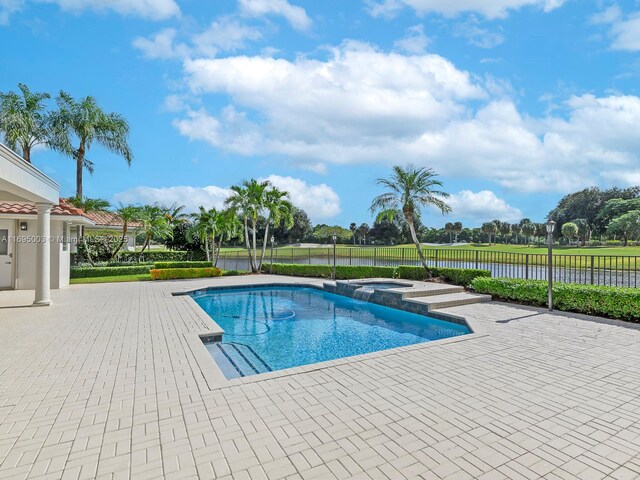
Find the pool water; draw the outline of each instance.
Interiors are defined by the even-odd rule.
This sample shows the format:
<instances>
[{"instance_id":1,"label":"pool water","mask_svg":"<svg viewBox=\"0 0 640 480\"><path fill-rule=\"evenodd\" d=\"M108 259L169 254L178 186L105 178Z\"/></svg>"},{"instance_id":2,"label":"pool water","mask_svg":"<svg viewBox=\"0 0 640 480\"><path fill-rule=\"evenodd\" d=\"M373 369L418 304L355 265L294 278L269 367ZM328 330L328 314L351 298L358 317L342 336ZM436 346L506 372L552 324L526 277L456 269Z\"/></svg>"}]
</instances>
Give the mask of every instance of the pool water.
<instances>
[{"instance_id":1,"label":"pool water","mask_svg":"<svg viewBox=\"0 0 640 480\"><path fill-rule=\"evenodd\" d=\"M227 378L231 378L281 369L426 342L471 333L465 326L370 303L306 287L269 286L256 288L234 288L210 290L191 294L195 300L225 332L221 343L206 345Z\"/></svg>"}]
</instances>

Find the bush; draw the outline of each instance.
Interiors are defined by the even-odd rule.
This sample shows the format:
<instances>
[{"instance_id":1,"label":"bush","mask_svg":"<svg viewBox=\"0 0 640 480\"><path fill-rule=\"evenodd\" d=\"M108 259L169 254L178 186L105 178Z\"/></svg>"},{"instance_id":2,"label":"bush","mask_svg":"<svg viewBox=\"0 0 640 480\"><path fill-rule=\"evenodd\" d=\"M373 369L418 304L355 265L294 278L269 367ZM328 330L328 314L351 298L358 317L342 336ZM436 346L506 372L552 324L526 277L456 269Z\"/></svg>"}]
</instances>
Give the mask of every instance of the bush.
<instances>
[{"instance_id":1,"label":"bush","mask_svg":"<svg viewBox=\"0 0 640 480\"><path fill-rule=\"evenodd\" d=\"M153 262L170 261L174 262L193 261L200 261L206 258L204 252L200 251L182 251L160 250L148 250L143 253L139 252L135 252L123 251L118 254L118 260L122 262L137 263L141 263L147 261Z\"/></svg>"},{"instance_id":2,"label":"bush","mask_svg":"<svg viewBox=\"0 0 640 480\"><path fill-rule=\"evenodd\" d=\"M193 261L161 262L159 261L154 263L154 268L157 269L180 268L208 268L212 267L212 261Z\"/></svg>"},{"instance_id":3,"label":"bush","mask_svg":"<svg viewBox=\"0 0 640 480\"><path fill-rule=\"evenodd\" d=\"M152 269L150 273L152 280L188 279L195 278L218 277L222 275L222 270L217 268L210 268L180 268L158 269Z\"/></svg>"},{"instance_id":4,"label":"bush","mask_svg":"<svg viewBox=\"0 0 640 480\"><path fill-rule=\"evenodd\" d=\"M469 286L474 279L478 277L489 277L492 275L489 270L453 268L441 268L429 267L429 271L432 277L442 277L446 282L462 286ZM397 267L397 278L411 280L427 280L430 278L423 267L409 266L401 266Z\"/></svg>"},{"instance_id":5,"label":"bush","mask_svg":"<svg viewBox=\"0 0 640 480\"><path fill-rule=\"evenodd\" d=\"M84 278L107 277L141 274L148 274L151 266L149 265L138 265L134 266L121 266L99 267L71 267L70 272L70 278Z\"/></svg>"},{"instance_id":6,"label":"bush","mask_svg":"<svg viewBox=\"0 0 640 480\"><path fill-rule=\"evenodd\" d=\"M329 265L312 265L290 264L281 264L273 263L273 274L306 277L332 278L333 266ZM346 266L337 265L336 268L336 275L337 279L356 279L380 277L381 278L394 278L396 267ZM271 267L267 264L263 266L263 273L269 273Z\"/></svg>"},{"instance_id":7,"label":"bush","mask_svg":"<svg viewBox=\"0 0 640 480\"><path fill-rule=\"evenodd\" d=\"M636 322L640 322L640 289L586 285L555 283L553 287L554 299L554 305L557 309L561 310L600 316ZM489 294L497 298L539 306L547 305L547 281L494 278L485 278L481 277L475 279L471 285L479 293Z\"/></svg>"},{"instance_id":8,"label":"bush","mask_svg":"<svg viewBox=\"0 0 640 480\"><path fill-rule=\"evenodd\" d=\"M232 276L247 275L248 273L247 271L233 270L223 270L222 275L223 276Z\"/></svg>"}]
</instances>

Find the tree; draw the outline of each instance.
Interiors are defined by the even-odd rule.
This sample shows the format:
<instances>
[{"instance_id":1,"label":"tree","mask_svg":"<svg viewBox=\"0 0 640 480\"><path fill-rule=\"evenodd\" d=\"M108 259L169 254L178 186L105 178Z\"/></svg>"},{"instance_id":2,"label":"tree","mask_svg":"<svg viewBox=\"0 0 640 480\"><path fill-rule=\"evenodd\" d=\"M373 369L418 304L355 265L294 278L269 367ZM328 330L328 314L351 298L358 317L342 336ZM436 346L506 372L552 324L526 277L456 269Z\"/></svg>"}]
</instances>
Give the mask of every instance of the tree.
<instances>
[{"instance_id":1,"label":"tree","mask_svg":"<svg viewBox=\"0 0 640 480\"><path fill-rule=\"evenodd\" d=\"M205 251L207 261L211 261L213 267L217 266L222 243L231 239L241 237L242 225L234 211L230 209L219 211L214 208L207 210L200 205L198 212L191 214L192 223L187 233L187 238L192 241L198 241L202 244Z\"/></svg>"},{"instance_id":2,"label":"tree","mask_svg":"<svg viewBox=\"0 0 640 480\"><path fill-rule=\"evenodd\" d=\"M579 232L578 226L574 223L570 222L566 222L568 223L563 224L561 231L562 235L568 240L569 244L570 245L571 245L571 241L572 239L577 237L578 235L578 230Z\"/></svg>"},{"instance_id":3,"label":"tree","mask_svg":"<svg viewBox=\"0 0 640 480\"><path fill-rule=\"evenodd\" d=\"M352 232L353 242L354 247L356 244L356 235L357 229L358 231L357 224L354 222L353 221L350 225L349 230Z\"/></svg>"},{"instance_id":4,"label":"tree","mask_svg":"<svg viewBox=\"0 0 640 480\"><path fill-rule=\"evenodd\" d=\"M511 232L511 224L507 222L502 222L499 227L501 235L503 236L503 240L506 245L508 242L508 238Z\"/></svg>"},{"instance_id":5,"label":"tree","mask_svg":"<svg viewBox=\"0 0 640 480\"><path fill-rule=\"evenodd\" d=\"M141 224L140 229L144 236L144 240L141 253L148 247L150 248L150 243L152 239L163 239L171 237L173 234L172 227L167 217L167 209L156 204L141 206L138 218Z\"/></svg>"},{"instance_id":6,"label":"tree","mask_svg":"<svg viewBox=\"0 0 640 480\"><path fill-rule=\"evenodd\" d=\"M578 228L578 238L581 242L583 247L586 243L586 240L588 232L588 225L586 220L584 219L575 219L570 223L574 223ZM640 203L639 206L640 208Z\"/></svg>"},{"instance_id":7,"label":"tree","mask_svg":"<svg viewBox=\"0 0 640 480\"><path fill-rule=\"evenodd\" d=\"M61 91L57 99L58 111L53 114L53 128L56 132L55 148L74 159L76 163L76 196L82 199L83 191L83 174L84 168L92 174L95 166L86 156L95 142L111 152L123 157L129 166L132 161L133 155L127 141L129 133L129 126L126 120L120 115L116 113L105 113L98 105L95 99L90 95L77 101L67 93ZM73 136L77 142L77 147L73 147Z\"/></svg>"},{"instance_id":8,"label":"tree","mask_svg":"<svg viewBox=\"0 0 640 480\"><path fill-rule=\"evenodd\" d=\"M612 220L634 210L640 210L640 198L625 199L621 198L615 198L608 200L598 214L597 219L597 223L607 227Z\"/></svg>"},{"instance_id":9,"label":"tree","mask_svg":"<svg viewBox=\"0 0 640 480\"><path fill-rule=\"evenodd\" d=\"M511 225L511 230L512 232L515 236L515 243L518 244L519 242L519 236L522 231L522 228L520 224L515 224Z\"/></svg>"},{"instance_id":10,"label":"tree","mask_svg":"<svg viewBox=\"0 0 640 480\"><path fill-rule=\"evenodd\" d=\"M373 240L377 243L387 244L400 243L402 232L400 223L398 217L391 220L387 218L382 218L375 221L372 228L369 231L369 237L370 241Z\"/></svg>"},{"instance_id":11,"label":"tree","mask_svg":"<svg viewBox=\"0 0 640 480\"><path fill-rule=\"evenodd\" d=\"M257 225L260 213L264 209L265 201L265 193L270 184L268 181L260 182L254 179L247 181L243 181L241 185L237 185L230 187L233 193L226 201L226 205L229 205L242 219L244 225L245 241L246 248L249 256L250 266L253 273L257 273L259 270L257 259ZM252 243L250 240L249 232L251 225Z\"/></svg>"},{"instance_id":12,"label":"tree","mask_svg":"<svg viewBox=\"0 0 640 480\"><path fill-rule=\"evenodd\" d=\"M612 235L617 235L622 237L624 246L627 246L629 238L638 238L640 235L640 210L634 210L624 214L616 218L610 222L607 228L607 232Z\"/></svg>"},{"instance_id":13,"label":"tree","mask_svg":"<svg viewBox=\"0 0 640 480\"><path fill-rule=\"evenodd\" d=\"M131 223L137 221L141 215L141 211L140 207L132 205L124 205L120 204L119 208L114 213L123 223L122 235L119 243L114 250L113 250L109 259L111 261L120 251L125 244L129 226Z\"/></svg>"},{"instance_id":14,"label":"tree","mask_svg":"<svg viewBox=\"0 0 640 480\"><path fill-rule=\"evenodd\" d=\"M482 228L483 233L487 234L488 238L488 242L490 246L492 242L492 235L495 236L496 232L497 234L498 229L497 225L493 222L487 222L483 223Z\"/></svg>"},{"instance_id":15,"label":"tree","mask_svg":"<svg viewBox=\"0 0 640 480\"><path fill-rule=\"evenodd\" d=\"M74 197L70 197L66 201L75 207L80 209L87 213L107 210L110 206L108 201L101 199L97 199ZM93 257L84 233L84 226L78 226L78 232L84 252L83 252L90 264L93 265L94 263Z\"/></svg>"},{"instance_id":16,"label":"tree","mask_svg":"<svg viewBox=\"0 0 640 480\"><path fill-rule=\"evenodd\" d=\"M442 182L437 179L437 175L432 169L409 167L394 166L391 177L378 179L377 184L387 187L388 191L374 198L370 207L371 212L378 212L378 216L393 218L398 212L402 212L410 231L413 242L416 246L420 258L425 269L429 273L427 262L418 239L415 227L415 219L420 217L422 207L435 206L444 214L448 213L452 210L444 200L449 194L441 190Z\"/></svg>"},{"instance_id":17,"label":"tree","mask_svg":"<svg viewBox=\"0 0 640 480\"><path fill-rule=\"evenodd\" d=\"M453 236L454 228L454 224L450 222L447 222L444 227L445 233L447 233L449 236L449 243L453 243Z\"/></svg>"},{"instance_id":18,"label":"tree","mask_svg":"<svg viewBox=\"0 0 640 480\"><path fill-rule=\"evenodd\" d=\"M457 243L458 241L458 236L462 233L463 229L463 224L460 222L458 221L453 223L453 231L455 235L454 241Z\"/></svg>"},{"instance_id":19,"label":"tree","mask_svg":"<svg viewBox=\"0 0 640 480\"><path fill-rule=\"evenodd\" d=\"M525 237L525 240L527 244L527 247L530 243L531 239L536 233L536 228L535 224L534 224L529 221L521 224L522 233Z\"/></svg>"},{"instance_id":20,"label":"tree","mask_svg":"<svg viewBox=\"0 0 640 480\"><path fill-rule=\"evenodd\" d=\"M332 226L328 225L319 225L314 229L313 236L318 242L323 243L332 243L332 237L335 233L338 241L347 241L351 238L351 234L350 230L349 230L337 225Z\"/></svg>"},{"instance_id":21,"label":"tree","mask_svg":"<svg viewBox=\"0 0 640 480\"><path fill-rule=\"evenodd\" d=\"M270 187L264 194L263 206L267 213L262 252L258 269L261 270L266 250L269 231L272 222L276 224L284 223L285 228L290 228L294 225L293 210L293 206L289 199L289 193L278 189L275 187Z\"/></svg>"},{"instance_id":22,"label":"tree","mask_svg":"<svg viewBox=\"0 0 640 480\"><path fill-rule=\"evenodd\" d=\"M23 83L19 83L18 87L22 95L12 92L0 92L0 131L8 147L16 151L21 150L22 156L27 163L31 163L31 150L38 145L50 145L52 134L50 117L46 110L45 101L50 98L50 94L33 92Z\"/></svg>"},{"instance_id":23,"label":"tree","mask_svg":"<svg viewBox=\"0 0 640 480\"><path fill-rule=\"evenodd\" d=\"M363 223L358 227L357 231L360 236L361 241L365 246L367 243L367 235L369 234L370 228L368 224L367 223Z\"/></svg>"},{"instance_id":24,"label":"tree","mask_svg":"<svg viewBox=\"0 0 640 480\"><path fill-rule=\"evenodd\" d=\"M311 222L305 211L294 206L292 214L293 218L293 225L289 228L285 227L283 219L279 224L274 223L273 234L277 241L281 242L292 243L304 241L312 230Z\"/></svg>"}]
</instances>

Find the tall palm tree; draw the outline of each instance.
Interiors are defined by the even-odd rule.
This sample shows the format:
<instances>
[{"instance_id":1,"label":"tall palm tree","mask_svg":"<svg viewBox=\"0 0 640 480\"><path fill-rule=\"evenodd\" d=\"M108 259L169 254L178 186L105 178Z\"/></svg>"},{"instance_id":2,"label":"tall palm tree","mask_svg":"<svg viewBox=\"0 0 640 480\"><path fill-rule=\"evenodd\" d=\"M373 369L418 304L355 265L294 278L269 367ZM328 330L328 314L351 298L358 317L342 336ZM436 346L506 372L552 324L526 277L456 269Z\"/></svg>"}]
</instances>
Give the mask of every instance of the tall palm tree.
<instances>
[{"instance_id":1,"label":"tall palm tree","mask_svg":"<svg viewBox=\"0 0 640 480\"><path fill-rule=\"evenodd\" d=\"M457 242L458 240L458 236L463 230L463 224L459 221L453 223L453 232L455 233L455 237L454 241Z\"/></svg>"},{"instance_id":2,"label":"tall palm tree","mask_svg":"<svg viewBox=\"0 0 640 480\"><path fill-rule=\"evenodd\" d=\"M101 199L96 199L76 197L69 197L66 201L75 207L80 209L87 213L106 210L110 207L110 203L108 201ZM86 239L84 232L84 226L78 226L78 236L81 240L84 248L87 259L92 266L94 263Z\"/></svg>"},{"instance_id":3,"label":"tall palm tree","mask_svg":"<svg viewBox=\"0 0 640 480\"><path fill-rule=\"evenodd\" d=\"M226 201L226 205L230 206L242 219L244 225L245 241L246 246L249 257L251 269L253 273L257 273L259 270L257 259L257 226L259 215L263 211L265 203L265 193L270 184L268 181L260 182L254 179L243 181L241 185L231 186L232 194ZM249 235L250 226L252 235L252 242L250 242Z\"/></svg>"},{"instance_id":4,"label":"tall palm tree","mask_svg":"<svg viewBox=\"0 0 640 480\"><path fill-rule=\"evenodd\" d=\"M490 246L492 242L492 235L493 235L497 234L498 228L495 222L487 222L482 225L482 231L488 235L488 242Z\"/></svg>"},{"instance_id":5,"label":"tall palm tree","mask_svg":"<svg viewBox=\"0 0 640 480\"><path fill-rule=\"evenodd\" d=\"M358 233L360 234L361 238L361 244L362 242L365 246L367 242L367 236L370 230L370 226L366 223L362 223L358 229Z\"/></svg>"},{"instance_id":6,"label":"tall palm tree","mask_svg":"<svg viewBox=\"0 0 640 480\"><path fill-rule=\"evenodd\" d=\"M356 235L358 228L356 223L354 222L352 222L349 227L349 228L352 233L354 247L356 244Z\"/></svg>"},{"instance_id":7,"label":"tall palm tree","mask_svg":"<svg viewBox=\"0 0 640 480\"><path fill-rule=\"evenodd\" d=\"M289 200L289 193L278 189L274 186L265 191L263 206L267 213L266 224L260 261L258 267L260 271L261 269L266 251L269 229L272 224L279 225L283 222L285 229L290 229L294 223L294 219L293 215L294 209L293 205Z\"/></svg>"},{"instance_id":8,"label":"tall palm tree","mask_svg":"<svg viewBox=\"0 0 640 480\"><path fill-rule=\"evenodd\" d=\"M427 262L416 233L415 220L419 218L421 213L421 208L428 206L435 206L444 214L450 212L452 208L443 200L450 195L442 190L442 182L437 179L437 175L432 169L424 168L416 168L410 165L405 168L398 166L393 167L393 172L390 178L378 178L377 183L387 188L388 191L374 198L371 204L370 210L378 213L378 218L386 217L391 219L400 212L403 214L410 231L411 236L426 272L429 272Z\"/></svg>"},{"instance_id":9,"label":"tall palm tree","mask_svg":"<svg viewBox=\"0 0 640 480\"><path fill-rule=\"evenodd\" d=\"M203 206L199 206L199 211L190 215L191 219L191 224L186 234L187 239L191 242L197 240L204 245L204 249L207 261L212 261L212 251L210 248L210 239L215 232L217 227L215 218L218 212L214 209L206 210Z\"/></svg>"},{"instance_id":10,"label":"tall palm tree","mask_svg":"<svg viewBox=\"0 0 640 480\"><path fill-rule=\"evenodd\" d=\"M175 201L171 206L167 208L166 215L169 222L174 226L188 221L189 215L185 211L185 205L178 205Z\"/></svg>"},{"instance_id":11,"label":"tall palm tree","mask_svg":"<svg viewBox=\"0 0 640 480\"><path fill-rule=\"evenodd\" d=\"M119 208L114 213L123 223L122 235L119 243L112 252L109 259L111 261L121 250L125 243L129 227L132 222L139 220L141 213L141 209L139 206L131 205L126 205L120 204Z\"/></svg>"},{"instance_id":12,"label":"tall palm tree","mask_svg":"<svg viewBox=\"0 0 640 480\"><path fill-rule=\"evenodd\" d=\"M508 222L502 222L499 227L500 233L502 234L504 243L506 244L508 243L508 239L512 229L511 224Z\"/></svg>"},{"instance_id":13,"label":"tall palm tree","mask_svg":"<svg viewBox=\"0 0 640 480\"><path fill-rule=\"evenodd\" d=\"M16 151L20 149L25 162L31 163L31 151L33 147L43 144L49 145L51 140L51 126L50 117L46 110L45 101L50 98L50 94L33 92L24 84L18 83L22 96L14 92L0 92L0 131L8 147Z\"/></svg>"},{"instance_id":14,"label":"tall palm tree","mask_svg":"<svg viewBox=\"0 0 640 480\"><path fill-rule=\"evenodd\" d=\"M444 227L444 231L449 234L449 237L450 243L453 243L453 239L454 225L452 222L447 222Z\"/></svg>"},{"instance_id":15,"label":"tall palm tree","mask_svg":"<svg viewBox=\"0 0 640 480\"><path fill-rule=\"evenodd\" d=\"M531 237L535 235L536 233L536 226L530 221L526 221L521 224L522 233L525 237L525 241L527 245L528 246L529 246L531 239ZM527 220L529 219L524 219Z\"/></svg>"},{"instance_id":16,"label":"tall palm tree","mask_svg":"<svg viewBox=\"0 0 640 480\"><path fill-rule=\"evenodd\" d=\"M141 224L141 230L144 234L145 240L141 252L142 254L148 246L150 248L150 241L155 238L168 238L172 237L173 233L172 227L166 216L166 208L155 204L153 205L146 205L140 208L139 220Z\"/></svg>"},{"instance_id":17,"label":"tall palm tree","mask_svg":"<svg viewBox=\"0 0 640 480\"><path fill-rule=\"evenodd\" d=\"M53 128L56 133L56 148L76 160L76 196L82 199L83 191L83 172L85 168L93 174L93 163L85 156L95 142L110 151L124 158L128 165L132 163L133 155L127 141L129 133L129 126L126 120L120 115L116 113L105 113L98 105L95 99L90 96L76 100L67 93L61 91L57 98L58 110L53 116ZM73 147L73 136L77 142L77 147Z\"/></svg>"}]
</instances>

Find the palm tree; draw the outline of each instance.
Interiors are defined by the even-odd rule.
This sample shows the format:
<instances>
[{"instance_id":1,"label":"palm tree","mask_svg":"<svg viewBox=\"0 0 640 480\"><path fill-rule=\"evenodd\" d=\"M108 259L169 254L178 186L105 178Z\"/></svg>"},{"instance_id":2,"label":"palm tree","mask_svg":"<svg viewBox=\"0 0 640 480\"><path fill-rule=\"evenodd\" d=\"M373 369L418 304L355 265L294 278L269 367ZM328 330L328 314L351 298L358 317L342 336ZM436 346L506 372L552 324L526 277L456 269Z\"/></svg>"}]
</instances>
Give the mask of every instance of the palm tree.
<instances>
[{"instance_id":1,"label":"palm tree","mask_svg":"<svg viewBox=\"0 0 640 480\"><path fill-rule=\"evenodd\" d=\"M186 236L190 242L197 240L204 245L204 249L207 261L212 261L213 248L210 249L210 240L217 230L217 220L215 217L218 215L216 209L207 210L202 206L199 207L199 212L190 214L192 221L190 227L187 231Z\"/></svg>"},{"instance_id":2,"label":"palm tree","mask_svg":"<svg viewBox=\"0 0 640 480\"><path fill-rule=\"evenodd\" d=\"M165 214L168 220L173 227L179 224L188 222L189 215L184 212L185 205L178 205L175 201L167 210Z\"/></svg>"},{"instance_id":3,"label":"palm tree","mask_svg":"<svg viewBox=\"0 0 640 480\"><path fill-rule=\"evenodd\" d=\"M511 224L507 222L502 222L499 227L500 233L502 234L504 243L507 244L508 242L508 238L511 232Z\"/></svg>"},{"instance_id":4,"label":"palm tree","mask_svg":"<svg viewBox=\"0 0 640 480\"><path fill-rule=\"evenodd\" d=\"M352 233L354 247L356 244L356 235L357 229L358 231L357 224L354 222L352 222L349 227L349 228Z\"/></svg>"},{"instance_id":5,"label":"palm tree","mask_svg":"<svg viewBox=\"0 0 640 480\"><path fill-rule=\"evenodd\" d=\"M358 228L358 232L360 235L362 244L366 245L367 241L367 236L370 230L370 226L366 223L362 223Z\"/></svg>"},{"instance_id":6,"label":"palm tree","mask_svg":"<svg viewBox=\"0 0 640 480\"><path fill-rule=\"evenodd\" d=\"M454 241L457 242L458 240L458 235L462 232L463 228L463 224L460 222L458 221L453 224L453 232L455 233L455 237Z\"/></svg>"},{"instance_id":7,"label":"palm tree","mask_svg":"<svg viewBox=\"0 0 640 480\"><path fill-rule=\"evenodd\" d=\"M515 223L515 224L512 225L511 228L512 231L515 236L515 243L518 244L519 242L519 236L522 230L522 228L520 224Z\"/></svg>"},{"instance_id":8,"label":"palm tree","mask_svg":"<svg viewBox=\"0 0 640 480\"><path fill-rule=\"evenodd\" d=\"M522 223L521 228L522 230L522 234L525 236L525 240L528 247L531 240L531 237L535 235L536 233L536 228L535 224L534 224L529 221Z\"/></svg>"},{"instance_id":9,"label":"palm tree","mask_svg":"<svg viewBox=\"0 0 640 480\"><path fill-rule=\"evenodd\" d=\"M248 181L244 180L240 186L236 185L231 187L232 195L224 202L231 207L243 220L245 235L245 242L250 262L251 269L254 274L259 271L257 259L257 250L256 246L257 236L257 225L259 216L265 205L265 193L270 184L268 181L260 182L254 179ZM249 235L249 224L251 225L252 237L252 242L250 242Z\"/></svg>"},{"instance_id":10,"label":"palm tree","mask_svg":"<svg viewBox=\"0 0 640 480\"><path fill-rule=\"evenodd\" d=\"M393 172L390 178L380 178L376 182L389 190L373 199L370 209L373 212L378 212L378 218L385 218L392 219L398 212L402 212L409 228L411 236L426 271L429 272L427 263L415 230L415 220L420 217L420 208L428 206L436 206L444 215L452 210L443 199L450 195L441 190L442 182L437 179L437 174L431 169L414 167L410 165L405 168L398 166L393 167Z\"/></svg>"},{"instance_id":11,"label":"palm tree","mask_svg":"<svg viewBox=\"0 0 640 480\"><path fill-rule=\"evenodd\" d=\"M49 99L50 95L46 93L31 92L25 84L19 83L17 87L21 90L22 96L14 92L0 93L0 130L8 147L16 151L20 149L25 162L31 163L31 151L33 147L43 144L49 145L51 138L51 128L50 117L46 110L45 100Z\"/></svg>"},{"instance_id":12,"label":"palm tree","mask_svg":"<svg viewBox=\"0 0 640 480\"><path fill-rule=\"evenodd\" d=\"M76 196L82 199L83 189L83 172L85 168L93 174L93 163L85 156L95 142L110 151L123 157L129 166L132 161L133 156L127 141L129 133L129 126L126 120L120 115L116 113L105 113L98 105L95 99L90 96L77 100L62 90L57 98L58 110L53 116L53 127L56 132L56 148L76 160ZM72 135L77 141L77 147L72 147Z\"/></svg>"},{"instance_id":13,"label":"palm tree","mask_svg":"<svg viewBox=\"0 0 640 480\"><path fill-rule=\"evenodd\" d=\"M110 203L108 201L101 199L97 199L74 197L69 197L66 201L75 207L80 209L87 213L106 210L110 207ZM92 266L94 264L84 233L84 226L78 226L78 235L82 242L87 259Z\"/></svg>"},{"instance_id":14,"label":"palm tree","mask_svg":"<svg viewBox=\"0 0 640 480\"><path fill-rule=\"evenodd\" d=\"M454 227L453 223L449 222L447 222L444 227L445 233L448 233L450 242L448 243L453 243L453 239L452 234L453 236Z\"/></svg>"},{"instance_id":15,"label":"palm tree","mask_svg":"<svg viewBox=\"0 0 640 480\"><path fill-rule=\"evenodd\" d=\"M496 222L487 222L482 225L482 232L488 235L488 242L490 246L492 242L492 235L496 234L498 229L496 224L494 223Z\"/></svg>"},{"instance_id":16,"label":"palm tree","mask_svg":"<svg viewBox=\"0 0 640 480\"><path fill-rule=\"evenodd\" d=\"M166 208L165 208L156 204L152 205L146 205L140 208L139 220L141 224L141 230L144 234L145 239L141 251L142 254L148 246L150 248L150 241L155 238L170 238L173 234L172 227L166 216Z\"/></svg>"},{"instance_id":17,"label":"palm tree","mask_svg":"<svg viewBox=\"0 0 640 480\"><path fill-rule=\"evenodd\" d=\"M111 261L120 251L124 245L130 224L138 220L141 214L141 208L137 206L120 204L119 208L114 213L123 223L122 236L120 242L113 251L109 259Z\"/></svg>"},{"instance_id":18,"label":"palm tree","mask_svg":"<svg viewBox=\"0 0 640 480\"><path fill-rule=\"evenodd\" d=\"M266 225L264 235L262 251L258 269L260 271L263 263L267 245L267 241L271 224L279 225L283 221L285 229L290 229L294 223L294 219L293 215L294 209L293 205L289 200L289 193L278 189L274 187L272 187L265 191L263 206L267 213Z\"/></svg>"}]
</instances>

